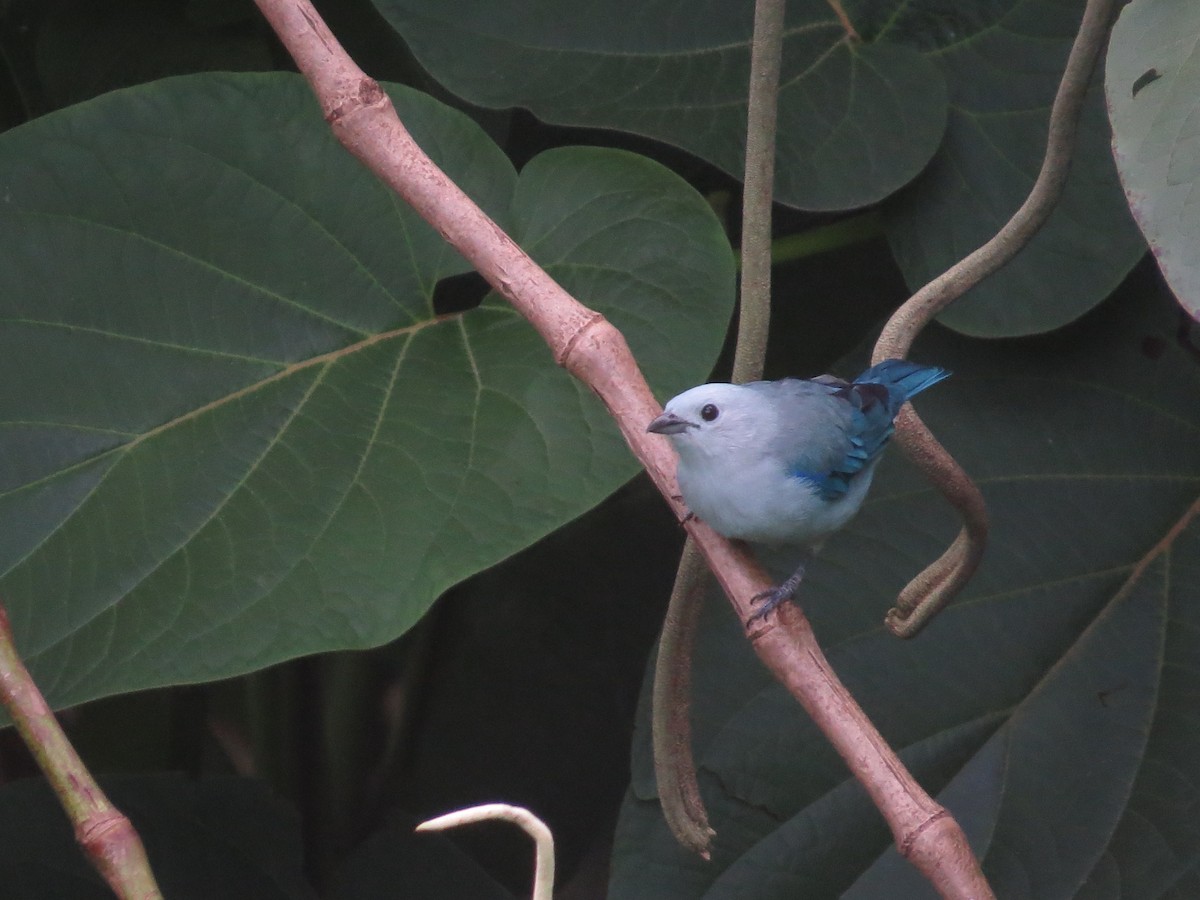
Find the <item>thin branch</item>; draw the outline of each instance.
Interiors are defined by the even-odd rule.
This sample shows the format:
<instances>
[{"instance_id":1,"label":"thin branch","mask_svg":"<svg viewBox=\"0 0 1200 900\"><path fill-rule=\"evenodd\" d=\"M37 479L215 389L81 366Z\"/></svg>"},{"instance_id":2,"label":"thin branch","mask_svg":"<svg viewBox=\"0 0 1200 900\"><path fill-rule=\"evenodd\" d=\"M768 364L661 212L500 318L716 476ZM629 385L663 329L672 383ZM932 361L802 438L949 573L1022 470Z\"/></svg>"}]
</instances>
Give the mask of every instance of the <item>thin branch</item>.
<instances>
[{"instance_id":1,"label":"thin branch","mask_svg":"<svg viewBox=\"0 0 1200 900\"><path fill-rule=\"evenodd\" d=\"M732 380L737 384L762 378L770 322L772 222L776 144L778 92L781 65L785 4L784 0L756 0L748 93L746 154L743 196L742 225L740 314Z\"/></svg>"},{"instance_id":2,"label":"thin branch","mask_svg":"<svg viewBox=\"0 0 1200 900\"><path fill-rule=\"evenodd\" d=\"M349 59L307 0L255 0L312 86L337 139L431 223L545 338L556 361L590 387L608 407L627 442L708 561L743 622L754 612L750 599L772 585L753 557L692 518L678 499L674 456L664 438L646 433L645 425L661 412L620 333L601 316L570 297L441 172L419 148L398 119L386 94ZM770 671L790 690L830 740L886 818L901 851L925 874L945 897L984 899L992 895L957 824L912 778L829 667L805 618L793 605L785 604L774 619L751 634L752 645Z\"/></svg>"},{"instance_id":3,"label":"thin branch","mask_svg":"<svg viewBox=\"0 0 1200 900\"><path fill-rule=\"evenodd\" d=\"M709 822L699 790L691 742L691 673L692 655L708 570L694 540L689 537L684 546L661 634L653 684L651 726L657 792L668 827L681 844L706 859L711 858L711 838L716 835Z\"/></svg>"},{"instance_id":4,"label":"thin branch","mask_svg":"<svg viewBox=\"0 0 1200 900\"><path fill-rule=\"evenodd\" d=\"M535 841L535 869L533 887L531 895L532 900L552 900L555 874L554 845L552 833L542 820L525 808L506 804L494 803L468 808L443 815L419 824L416 828L417 832L439 831L479 822L497 820L510 822L522 828Z\"/></svg>"},{"instance_id":5,"label":"thin branch","mask_svg":"<svg viewBox=\"0 0 1200 900\"><path fill-rule=\"evenodd\" d=\"M16 650L6 610L0 604L0 700L49 783L72 824L77 841L92 864L121 900L162 900L139 836L127 817L114 807L92 777L62 730Z\"/></svg>"},{"instance_id":6,"label":"thin branch","mask_svg":"<svg viewBox=\"0 0 1200 900\"><path fill-rule=\"evenodd\" d=\"M827 0L838 21L846 35L847 39L856 42L862 40L846 12L840 0Z\"/></svg>"},{"instance_id":7,"label":"thin branch","mask_svg":"<svg viewBox=\"0 0 1200 900\"><path fill-rule=\"evenodd\" d=\"M829 224L813 227L800 232L776 238L772 244L772 262L777 265L828 253L883 237L884 233L882 216L877 208L852 215Z\"/></svg>"},{"instance_id":8,"label":"thin branch","mask_svg":"<svg viewBox=\"0 0 1200 900\"><path fill-rule=\"evenodd\" d=\"M1114 0L1089 0L1051 110L1046 153L1037 179L1025 202L992 239L916 292L889 320L875 346L872 362L906 357L916 336L940 312L974 286L1010 261L1041 229L1059 201L1067 180L1080 114L1094 67L1104 46L1115 5ZM971 578L982 557L988 534L988 517L982 495L976 485L938 442L909 405L897 420L897 439L909 455L959 512L964 524L957 538L942 556L908 584L887 616L887 626L900 637L913 637Z\"/></svg>"},{"instance_id":9,"label":"thin branch","mask_svg":"<svg viewBox=\"0 0 1200 900\"><path fill-rule=\"evenodd\" d=\"M740 304L732 379L736 384L762 378L770 323L772 248L772 211L776 140L777 102L781 63L785 0L756 0L751 53L747 111L747 138L742 217ZM713 832L700 794L690 738L690 685L691 653L699 620L706 566L690 537L682 554L660 641L652 700L652 731L657 788L665 819L679 842L708 859Z\"/></svg>"}]
</instances>

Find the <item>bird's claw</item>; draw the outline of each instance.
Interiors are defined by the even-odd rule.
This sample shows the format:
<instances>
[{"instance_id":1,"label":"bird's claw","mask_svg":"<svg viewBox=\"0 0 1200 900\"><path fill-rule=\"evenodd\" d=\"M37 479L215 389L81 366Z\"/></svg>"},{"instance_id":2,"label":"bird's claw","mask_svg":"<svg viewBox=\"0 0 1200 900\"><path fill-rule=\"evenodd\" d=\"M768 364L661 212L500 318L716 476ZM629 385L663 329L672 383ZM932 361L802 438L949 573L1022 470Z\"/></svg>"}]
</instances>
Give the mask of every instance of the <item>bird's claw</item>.
<instances>
[{"instance_id":1,"label":"bird's claw","mask_svg":"<svg viewBox=\"0 0 1200 900\"><path fill-rule=\"evenodd\" d=\"M750 600L751 604L762 604L758 610L748 618L745 624L748 629L755 621L764 619L782 603L786 600L792 599L799 588L803 578L809 561L807 556L800 564L796 570L788 579L778 586L755 595Z\"/></svg>"},{"instance_id":2,"label":"bird's claw","mask_svg":"<svg viewBox=\"0 0 1200 900\"><path fill-rule=\"evenodd\" d=\"M796 588L790 588L786 583L755 595L750 600L751 604L763 604L747 619L745 624L747 628L751 627L756 621L763 620L783 602L792 598Z\"/></svg>"}]
</instances>

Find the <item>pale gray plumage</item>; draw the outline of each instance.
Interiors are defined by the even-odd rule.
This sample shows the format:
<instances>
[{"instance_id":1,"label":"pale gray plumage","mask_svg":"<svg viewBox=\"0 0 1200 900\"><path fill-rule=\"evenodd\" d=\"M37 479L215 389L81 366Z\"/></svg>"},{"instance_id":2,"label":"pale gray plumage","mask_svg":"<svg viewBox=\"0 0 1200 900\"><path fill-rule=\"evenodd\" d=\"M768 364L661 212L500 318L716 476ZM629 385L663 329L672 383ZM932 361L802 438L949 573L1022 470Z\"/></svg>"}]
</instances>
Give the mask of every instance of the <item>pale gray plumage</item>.
<instances>
[{"instance_id":1,"label":"pale gray plumage","mask_svg":"<svg viewBox=\"0 0 1200 900\"><path fill-rule=\"evenodd\" d=\"M849 382L828 375L810 380L791 379L737 385L716 383L697 386L671 399L647 430L669 436L679 456L678 483L690 510L725 537L772 544L795 544L806 548L797 574L775 590L767 593L755 618L761 617L793 593L812 554L829 534L843 527L861 507L882 452L892 434L894 418L908 398L949 375L945 370L888 359Z\"/></svg>"}]
</instances>

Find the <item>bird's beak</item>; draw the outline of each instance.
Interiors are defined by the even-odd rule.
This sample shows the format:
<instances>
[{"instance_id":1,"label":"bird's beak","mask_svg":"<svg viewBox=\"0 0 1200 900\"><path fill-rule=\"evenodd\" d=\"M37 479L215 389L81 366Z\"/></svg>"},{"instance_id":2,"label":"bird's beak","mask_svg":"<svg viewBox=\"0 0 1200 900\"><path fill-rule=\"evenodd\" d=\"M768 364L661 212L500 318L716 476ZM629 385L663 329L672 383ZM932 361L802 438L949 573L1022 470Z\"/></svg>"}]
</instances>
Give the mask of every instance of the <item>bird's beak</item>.
<instances>
[{"instance_id":1,"label":"bird's beak","mask_svg":"<svg viewBox=\"0 0 1200 900\"><path fill-rule=\"evenodd\" d=\"M672 435L681 433L694 426L692 423L674 413L664 413L648 424L647 432L665 435Z\"/></svg>"}]
</instances>

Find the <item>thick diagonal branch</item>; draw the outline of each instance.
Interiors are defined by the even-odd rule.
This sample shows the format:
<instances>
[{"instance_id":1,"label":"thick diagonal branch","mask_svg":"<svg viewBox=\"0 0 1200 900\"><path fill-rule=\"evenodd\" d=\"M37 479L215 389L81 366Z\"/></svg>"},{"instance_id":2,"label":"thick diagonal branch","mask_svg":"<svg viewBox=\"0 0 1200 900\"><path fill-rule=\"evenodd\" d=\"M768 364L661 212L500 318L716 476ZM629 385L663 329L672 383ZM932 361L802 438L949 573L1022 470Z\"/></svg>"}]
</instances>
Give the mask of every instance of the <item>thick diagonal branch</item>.
<instances>
[{"instance_id":1,"label":"thick diagonal branch","mask_svg":"<svg viewBox=\"0 0 1200 900\"><path fill-rule=\"evenodd\" d=\"M337 138L435 227L545 338L556 360L592 389L608 407L628 443L682 522L687 516L678 498L674 457L663 439L645 432L645 425L661 411L620 333L600 315L584 307L558 285L425 156L398 119L386 94L349 59L307 0L255 0L312 86ZM899 847L947 898L986 898L992 896L957 823L916 783L831 670L801 612L786 605L772 623L752 635L757 654L813 717L887 819ZM749 599L770 586L770 580L750 556L693 519L685 524L744 622L754 612Z\"/></svg>"}]
</instances>

